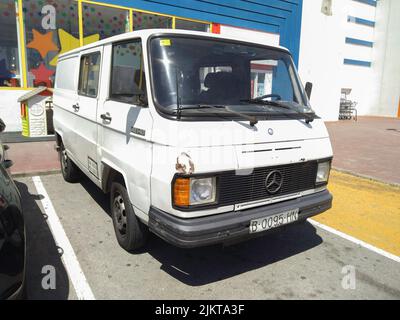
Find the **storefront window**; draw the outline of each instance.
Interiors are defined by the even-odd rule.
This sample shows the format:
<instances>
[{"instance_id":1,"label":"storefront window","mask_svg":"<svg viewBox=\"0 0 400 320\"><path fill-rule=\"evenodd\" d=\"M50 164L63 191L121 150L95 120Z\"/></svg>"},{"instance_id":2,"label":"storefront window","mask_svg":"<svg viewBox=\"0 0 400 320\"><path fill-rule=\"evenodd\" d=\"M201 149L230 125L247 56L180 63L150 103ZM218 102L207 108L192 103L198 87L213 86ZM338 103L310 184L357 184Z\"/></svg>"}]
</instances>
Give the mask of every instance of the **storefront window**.
<instances>
[{"instance_id":1,"label":"storefront window","mask_svg":"<svg viewBox=\"0 0 400 320\"><path fill-rule=\"evenodd\" d=\"M1 32L0 41L0 87L19 87L21 83L21 77L19 64L18 45L17 25L15 5L13 0L0 0L0 28Z\"/></svg>"},{"instance_id":2,"label":"storefront window","mask_svg":"<svg viewBox=\"0 0 400 320\"><path fill-rule=\"evenodd\" d=\"M45 86L53 88L57 63L59 55L79 47L80 43L78 9L78 0L22 0L26 48L27 81L26 86L30 87ZM20 65L21 50L18 50L19 39L18 31L18 22L16 14L15 0L0 0L0 86L18 87L22 85ZM121 9L89 3L82 3L83 43L85 45L112 36L128 32L130 28L129 9ZM174 18L161 15L132 11L132 24L134 30L158 28L172 28ZM194 22L176 18L176 28L201 31L208 31L209 25L204 23Z\"/></svg>"},{"instance_id":3,"label":"storefront window","mask_svg":"<svg viewBox=\"0 0 400 320\"><path fill-rule=\"evenodd\" d=\"M153 14L149 14L140 12L135 12L134 10L133 15L133 29L136 30L148 29L161 28L172 28L172 18L170 17L161 16Z\"/></svg>"},{"instance_id":4,"label":"storefront window","mask_svg":"<svg viewBox=\"0 0 400 320\"><path fill-rule=\"evenodd\" d=\"M176 19L175 27L176 29L180 29L196 31L201 31L208 32L209 30L209 24L202 23L198 22L190 21L188 20Z\"/></svg>"},{"instance_id":5,"label":"storefront window","mask_svg":"<svg viewBox=\"0 0 400 320\"><path fill-rule=\"evenodd\" d=\"M33 87L42 86L53 87L58 55L73 49L79 47L79 31L77 2L73 0L23 0L23 7L27 48L28 86Z\"/></svg>"},{"instance_id":6,"label":"storefront window","mask_svg":"<svg viewBox=\"0 0 400 320\"><path fill-rule=\"evenodd\" d=\"M272 93L273 75L273 71L279 64L275 61L271 61L265 60L267 61L256 61L251 63L251 98L260 97Z\"/></svg>"},{"instance_id":7,"label":"storefront window","mask_svg":"<svg viewBox=\"0 0 400 320\"><path fill-rule=\"evenodd\" d=\"M124 33L129 31L129 11L125 10L96 5L88 4L83 4L83 21L84 37L92 37L96 35L101 39L120 34Z\"/></svg>"}]
</instances>

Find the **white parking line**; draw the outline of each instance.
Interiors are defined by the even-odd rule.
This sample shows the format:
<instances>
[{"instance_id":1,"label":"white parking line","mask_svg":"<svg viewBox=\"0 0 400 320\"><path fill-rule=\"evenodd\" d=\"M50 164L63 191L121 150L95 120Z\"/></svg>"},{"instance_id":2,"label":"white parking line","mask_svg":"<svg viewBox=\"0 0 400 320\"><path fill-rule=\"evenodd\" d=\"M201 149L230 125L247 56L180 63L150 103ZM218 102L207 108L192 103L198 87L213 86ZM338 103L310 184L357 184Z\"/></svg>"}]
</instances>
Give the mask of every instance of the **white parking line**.
<instances>
[{"instance_id":1,"label":"white parking line","mask_svg":"<svg viewBox=\"0 0 400 320\"><path fill-rule=\"evenodd\" d=\"M344 233L311 219L307 219L311 224L324 230L334 234L367 249L385 257L400 263L400 257L383 250L369 244L363 241L348 235Z\"/></svg>"},{"instance_id":2,"label":"white parking line","mask_svg":"<svg viewBox=\"0 0 400 320\"><path fill-rule=\"evenodd\" d=\"M50 199L41 181L40 177L36 176L32 178L38 194L42 195L44 197L41 201L47 217L47 222L57 245L63 249L62 260L75 290L78 299L83 300L95 300L95 297L81 268L78 260L68 238L58 217Z\"/></svg>"}]
</instances>

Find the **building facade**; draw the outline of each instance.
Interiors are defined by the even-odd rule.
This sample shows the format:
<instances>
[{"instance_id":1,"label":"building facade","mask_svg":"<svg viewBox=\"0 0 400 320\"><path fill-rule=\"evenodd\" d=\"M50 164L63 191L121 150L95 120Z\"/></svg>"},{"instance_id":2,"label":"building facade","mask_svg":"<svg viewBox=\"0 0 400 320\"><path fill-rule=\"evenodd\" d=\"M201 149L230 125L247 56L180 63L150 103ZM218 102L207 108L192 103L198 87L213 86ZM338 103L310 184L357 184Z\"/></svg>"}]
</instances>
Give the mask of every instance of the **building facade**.
<instances>
[{"instance_id":1,"label":"building facade","mask_svg":"<svg viewBox=\"0 0 400 320\"><path fill-rule=\"evenodd\" d=\"M121 33L148 28L161 28L184 29L233 35L240 35L271 44L285 46L291 51L303 81L309 81L314 84L312 104L317 113L327 120L337 120L341 88L352 88L352 98L358 101L361 114L397 116L399 94L399 64L395 57L399 47L398 25L399 0L293 0L289 1L281 0L119 0L0 0L0 116L7 124L8 131L21 131L21 116L17 99L37 86L53 87L58 55L83 45ZM261 73L257 79L265 79ZM397 75L392 74L397 69Z\"/></svg>"},{"instance_id":2,"label":"building facade","mask_svg":"<svg viewBox=\"0 0 400 320\"><path fill-rule=\"evenodd\" d=\"M324 0L320 1L304 0L303 4L299 72L304 82L309 81L314 84L311 102L316 112L326 120L333 121L338 119L341 94L342 89L351 89L350 99L357 102L358 113L362 115L369 115L395 117L400 117L400 49L400 1L394 0Z\"/></svg>"}]
</instances>

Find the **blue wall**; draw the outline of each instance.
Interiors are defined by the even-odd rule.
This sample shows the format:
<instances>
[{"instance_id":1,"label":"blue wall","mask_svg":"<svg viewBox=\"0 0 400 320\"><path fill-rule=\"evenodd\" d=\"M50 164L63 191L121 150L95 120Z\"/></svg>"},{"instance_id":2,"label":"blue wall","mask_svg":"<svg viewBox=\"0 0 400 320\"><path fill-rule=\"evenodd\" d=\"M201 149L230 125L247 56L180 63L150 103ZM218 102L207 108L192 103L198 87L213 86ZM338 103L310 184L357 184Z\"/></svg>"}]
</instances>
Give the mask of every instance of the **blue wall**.
<instances>
[{"instance_id":1,"label":"blue wall","mask_svg":"<svg viewBox=\"0 0 400 320\"><path fill-rule=\"evenodd\" d=\"M298 64L301 27L302 5L303 0L97 0L101 2L130 7L190 18L253 29L280 34L280 44L288 48L292 53L296 64Z\"/></svg>"}]
</instances>

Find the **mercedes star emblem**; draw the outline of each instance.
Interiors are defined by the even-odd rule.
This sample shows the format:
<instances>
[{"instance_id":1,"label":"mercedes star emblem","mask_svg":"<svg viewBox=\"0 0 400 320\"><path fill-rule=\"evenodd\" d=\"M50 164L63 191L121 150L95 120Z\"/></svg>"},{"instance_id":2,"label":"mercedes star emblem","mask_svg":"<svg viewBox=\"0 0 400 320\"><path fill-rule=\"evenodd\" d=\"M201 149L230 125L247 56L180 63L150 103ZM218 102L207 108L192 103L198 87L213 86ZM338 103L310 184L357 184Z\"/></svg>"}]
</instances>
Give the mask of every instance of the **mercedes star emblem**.
<instances>
[{"instance_id":1,"label":"mercedes star emblem","mask_svg":"<svg viewBox=\"0 0 400 320\"><path fill-rule=\"evenodd\" d=\"M265 181L265 185L268 192L268 193L273 194L277 194L275 193L279 192L282 187L283 183L283 177L281 172L277 170L273 170L275 171L271 171L267 176Z\"/></svg>"}]
</instances>

